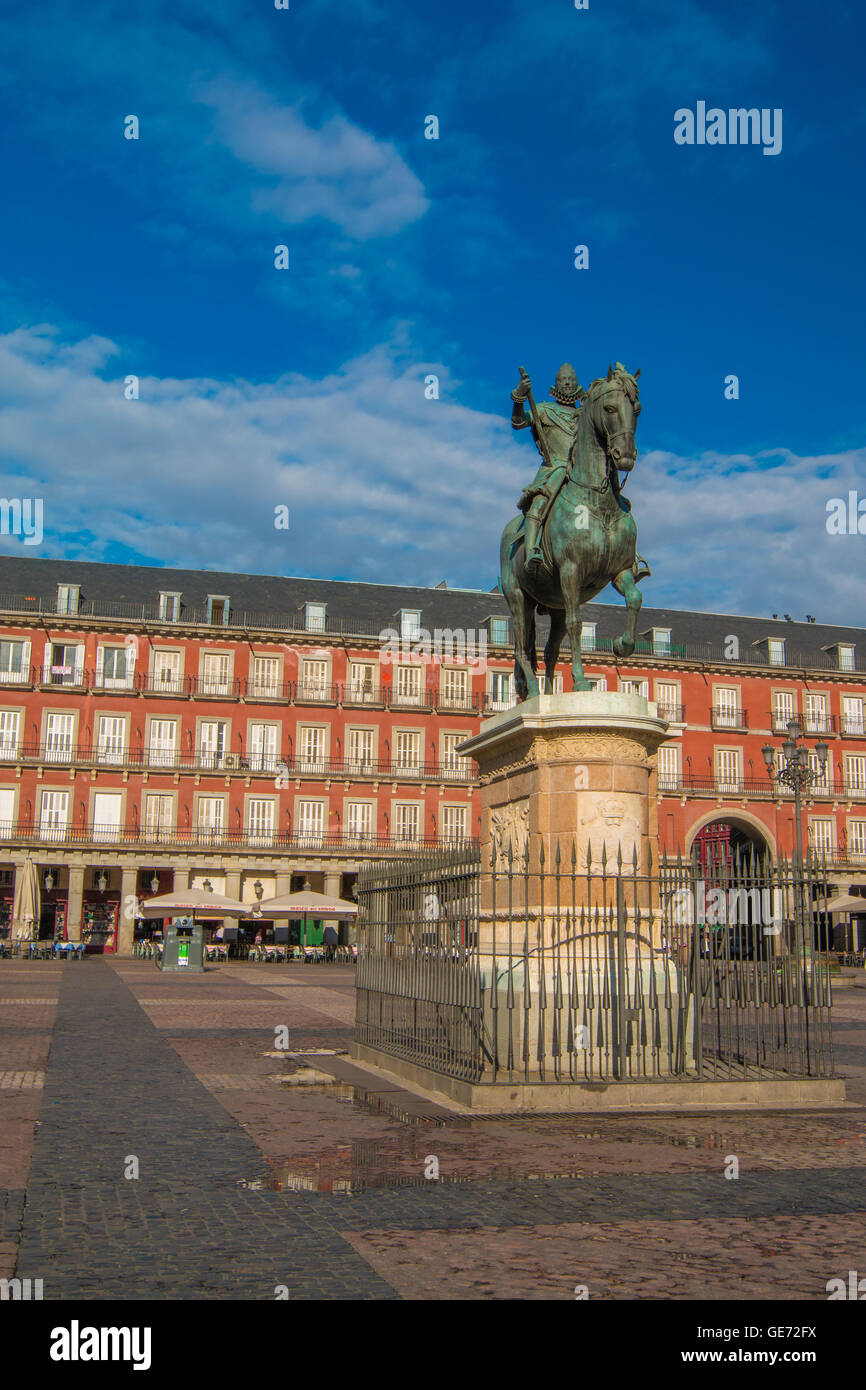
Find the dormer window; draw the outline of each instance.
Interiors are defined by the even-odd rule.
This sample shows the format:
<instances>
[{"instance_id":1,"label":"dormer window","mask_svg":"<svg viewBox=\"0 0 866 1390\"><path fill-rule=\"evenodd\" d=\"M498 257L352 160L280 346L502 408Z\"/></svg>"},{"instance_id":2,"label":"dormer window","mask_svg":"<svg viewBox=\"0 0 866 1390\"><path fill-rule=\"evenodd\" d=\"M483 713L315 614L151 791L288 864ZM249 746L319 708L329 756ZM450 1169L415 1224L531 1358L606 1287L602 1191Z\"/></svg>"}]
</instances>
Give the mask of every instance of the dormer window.
<instances>
[{"instance_id":1,"label":"dormer window","mask_svg":"<svg viewBox=\"0 0 866 1390\"><path fill-rule=\"evenodd\" d=\"M207 621L211 625L227 626L229 615L229 598L225 596L208 595Z\"/></svg>"},{"instance_id":2,"label":"dormer window","mask_svg":"<svg viewBox=\"0 0 866 1390\"><path fill-rule=\"evenodd\" d=\"M785 651L785 639L771 638L768 641L768 659L770 664L780 666L785 665L786 656Z\"/></svg>"},{"instance_id":3,"label":"dormer window","mask_svg":"<svg viewBox=\"0 0 866 1390\"><path fill-rule=\"evenodd\" d=\"M57 606L56 610L58 614L78 614L80 598L80 586L68 584L58 584L57 595Z\"/></svg>"},{"instance_id":4,"label":"dormer window","mask_svg":"<svg viewBox=\"0 0 866 1390\"><path fill-rule=\"evenodd\" d=\"M305 630L313 632L324 632L326 624L326 603L308 602L305 605Z\"/></svg>"},{"instance_id":5,"label":"dormer window","mask_svg":"<svg viewBox=\"0 0 866 1390\"><path fill-rule=\"evenodd\" d=\"M490 631L490 640L493 645L506 645L508 642L508 619L504 617L491 617L489 621Z\"/></svg>"},{"instance_id":6,"label":"dormer window","mask_svg":"<svg viewBox=\"0 0 866 1390\"><path fill-rule=\"evenodd\" d=\"M178 621L180 610L180 602L181 596L179 592L165 591L160 591L159 598L159 616L160 620L171 622Z\"/></svg>"},{"instance_id":7,"label":"dormer window","mask_svg":"<svg viewBox=\"0 0 866 1390\"><path fill-rule=\"evenodd\" d=\"M401 609L399 613L401 639L411 641L420 638L421 620L421 610Z\"/></svg>"},{"instance_id":8,"label":"dormer window","mask_svg":"<svg viewBox=\"0 0 866 1390\"><path fill-rule=\"evenodd\" d=\"M653 654L658 655L669 655L671 648L671 628L652 627L652 640Z\"/></svg>"},{"instance_id":9,"label":"dormer window","mask_svg":"<svg viewBox=\"0 0 866 1390\"><path fill-rule=\"evenodd\" d=\"M583 622L581 629L580 646L582 652L593 652L596 648L596 636L597 626L595 622Z\"/></svg>"},{"instance_id":10,"label":"dormer window","mask_svg":"<svg viewBox=\"0 0 866 1390\"><path fill-rule=\"evenodd\" d=\"M855 671L855 646L852 644L843 644L839 643L837 647L838 668L843 671Z\"/></svg>"}]
</instances>

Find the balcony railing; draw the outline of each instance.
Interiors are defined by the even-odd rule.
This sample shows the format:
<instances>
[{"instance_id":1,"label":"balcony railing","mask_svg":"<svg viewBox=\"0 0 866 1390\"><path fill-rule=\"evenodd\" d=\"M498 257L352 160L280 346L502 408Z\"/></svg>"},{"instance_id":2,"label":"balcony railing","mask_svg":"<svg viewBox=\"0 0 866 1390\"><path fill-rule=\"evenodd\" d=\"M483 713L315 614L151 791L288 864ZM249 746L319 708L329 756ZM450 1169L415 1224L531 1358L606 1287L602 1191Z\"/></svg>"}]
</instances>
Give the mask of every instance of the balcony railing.
<instances>
[{"instance_id":1,"label":"balcony railing","mask_svg":"<svg viewBox=\"0 0 866 1390\"><path fill-rule=\"evenodd\" d=\"M743 708L713 707L711 713L711 727L715 730L746 731L748 726L746 712Z\"/></svg>"},{"instance_id":2,"label":"balcony railing","mask_svg":"<svg viewBox=\"0 0 866 1390\"><path fill-rule=\"evenodd\" d=\"M778 800L793 800L793 791L782 784L773 781L768 777L759 778L749 777L728 778L719 776L694 774L685 774L676 778L659 776L658 783L659 793L666 796L728 796L743 799ZM813 784L804 795L804 801L832 799L843 794L842 785L828 778L826 784Z\"/></svg>"},{"instance_id":3,"label":"balcony railing","mask_svg":"<svg viewBox=\"0 0 866 1390\"><path fill-rule=\"evenodd\" d=\"M843 736L848 737L856 737L861 738L866 737L866 720L861 716L854 716L842 714L839 720L840 731Z\"/></svg>"},{"instance_id":4,"label":"balcony railing","mask_svg":"<svg viewBox=\"0 0 866 1390\"><path fill-rule=\"evenodd\" d=\"M5 845L28 844L49 844L53 847L99 846L180 849L267 848L275 852L310 849L344 851L348 848L373 854L391 850L419 849L447 843L476 844L469 838L457 842L452 834L437 837L402 834L363 834L353 830L309 831L268 831L257 828L226 829L197 827L159 828L92 823L84 825L50 825L21 820L15 822L0 822L0 841Z\"/></svg>"},{"instance_id":5,"label":"balcony railing","mask_svg":"<svg viewBox=\"0 0 866 1390\"><path fill-rule=\"evenodd\" d=\"M447 758L439 762L428 762L360 757L343 759L294 756L254 751L199 751L180 752L171 748L123 749L108 745L96 746L63 742L33 743L0 742L0 764L61 764L69 766L102 767L127 771L202 773L211 772L279 778L303 778L317 776L332 778L366 778L385 781L422 780L470 783L477 776L477 767L473 760Z\"/></svg>"},{"instance_id":6,"label":"balcony railing","mask_svg":"<svg viewBox=\"0 0 866 1390\"><path fill-rule=\"evenodd\" d=\"M685 708L682 704L673 704L660 701L657 705L659 717L664 720L671 723L686 723Z\"/></svg>"}]
</instances>

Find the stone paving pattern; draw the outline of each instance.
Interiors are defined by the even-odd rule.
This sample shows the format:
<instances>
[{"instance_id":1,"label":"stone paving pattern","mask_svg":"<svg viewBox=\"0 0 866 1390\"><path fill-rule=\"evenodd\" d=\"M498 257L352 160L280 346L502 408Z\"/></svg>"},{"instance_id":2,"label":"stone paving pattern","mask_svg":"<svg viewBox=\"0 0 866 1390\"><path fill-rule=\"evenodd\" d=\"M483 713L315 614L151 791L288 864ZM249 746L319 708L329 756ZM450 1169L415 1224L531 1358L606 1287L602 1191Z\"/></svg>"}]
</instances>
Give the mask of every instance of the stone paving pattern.
<instances>
[{"instance_id":1,"label":"stone paving pattern","mask_svg":"<svg viewBox=\"0 0 866 1390\"><path fill-rule=\"evenodd\" d=\"M838 994L834 1010L835 1055L852 1103L844 1111L471 1118L407 1093L398 1082L353 1085L358 1070L341 1057L352 1037L353 970L345 966L222 965L200 975L163 977L150 962L89 958L82 962L0 962L0 1277L43 1278L46 1299L273 1299L280 1285L295 1299L573 1299L576 1284L601 1299L825 1299L828 1279L866 1270L866 987ZM289 1029L289 1055L275 1049L275 1029ZM739 1158L739 1179L723 1176L728 1154ZM123 1176L135 1157L139 1177ZM426 1177L435 1158L440 1180Z\"/></svg>"}]
</instances>

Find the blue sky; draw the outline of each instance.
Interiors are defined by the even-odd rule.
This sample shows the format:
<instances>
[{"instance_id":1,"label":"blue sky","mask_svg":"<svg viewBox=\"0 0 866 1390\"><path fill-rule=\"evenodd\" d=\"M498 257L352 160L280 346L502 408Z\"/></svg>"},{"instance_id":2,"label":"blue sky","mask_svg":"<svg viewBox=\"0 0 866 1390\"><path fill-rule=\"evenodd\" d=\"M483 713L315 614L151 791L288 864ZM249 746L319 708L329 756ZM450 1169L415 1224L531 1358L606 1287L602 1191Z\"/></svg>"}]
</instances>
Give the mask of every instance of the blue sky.
<instances>
[{"instance_id":1,"label":"blue sky","mask_svg":"<svg viewBox=\"0 0 866 1390\"><path fill-rule=\"evenodd\" d=\"M864 536L826 534L827 499L866 489L863 322L864 12L856 3L815 7L749 0L591 0L588 12L564 0L474 6L371 0L292 0L288 11L233 0L72 6L52 0L7 19L0 283L0 448L6 496L43 496L45 537L39 549L2 536L0 547L21 553L366 579L490 587L496 580L497 537L535 463L526 433L511 435L509 393L525 363L541 400L565 357L586 384L615 358L642 369L641 455L628 487L652 578L644 584L645 602L863 623ZM783 146L775 157L754 146L677 146L673 112L697 104L782 109ZM572 248L589 245L589 270L574 270ZM440 377L440 400L424 399L424 376ZM140 377L140 400L123 399L126 375ZM290 270L274 269L275 245L290 247ZM274 530L275 506L290 508L290 530ZM140 139L124 140L124 117L138 115ZM727 374L739 376L739 400L724 399ZM439 140L424 139L424 119L439 116Z\"/></svg>"}]
</instances>

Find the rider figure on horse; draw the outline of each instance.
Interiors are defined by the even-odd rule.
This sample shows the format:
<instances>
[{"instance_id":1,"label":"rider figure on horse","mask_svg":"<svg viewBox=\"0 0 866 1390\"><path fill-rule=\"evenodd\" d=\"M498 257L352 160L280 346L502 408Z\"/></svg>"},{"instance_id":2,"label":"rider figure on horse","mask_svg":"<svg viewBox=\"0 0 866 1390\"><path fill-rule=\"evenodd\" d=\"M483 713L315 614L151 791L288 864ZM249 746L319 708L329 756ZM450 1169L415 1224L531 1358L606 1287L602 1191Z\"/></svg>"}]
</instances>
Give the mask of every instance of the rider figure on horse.
<instances>
[{"instance_id":1,"label":"rider figure on horse","mask_svg":"<svg viewBox=\"0 0 866 1390\"><path fill-rule=\"evenodd\" d=\"M539 443L536 421L526 413L525 402L531 390L531 379L521 367L521 380L511 395L513 403L512 424L513 429L531 428L542 460L534 479L522 493L518 506L525 516L525 566L528 573L548 569L540 543L544 521L568 469L570 452L578 428L578 404L585 396L572 365L564 362L557 372L555 384L549 391L556 404L543 402L536 407L536 413L544 433L544 441Z\"/></svg>"}]
</instances>

